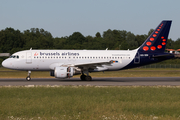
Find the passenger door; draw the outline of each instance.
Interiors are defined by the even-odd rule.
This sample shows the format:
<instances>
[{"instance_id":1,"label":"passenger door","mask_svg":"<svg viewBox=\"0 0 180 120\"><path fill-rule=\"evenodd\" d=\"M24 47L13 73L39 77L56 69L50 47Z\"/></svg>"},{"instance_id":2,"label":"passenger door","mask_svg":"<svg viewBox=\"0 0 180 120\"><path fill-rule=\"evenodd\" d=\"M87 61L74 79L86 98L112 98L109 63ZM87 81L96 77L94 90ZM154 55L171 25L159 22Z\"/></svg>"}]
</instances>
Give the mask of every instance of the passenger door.
<instances>
[{"instance_id":1,"label":"passenger door","mask_svg":"<svg viewBox=\"0 0 180 120\"><path fill-rule=\"evenodd\" d=\"M139 64L140 62L140 55L138 51L134 59L134 63L136 64Z\"/></svg>"},{"instance_id":2,"label":"passenger door","mask_svg":"<svg viewBox=\"0 0 180 120\"><path fill-rule=\"evenodd\" d=\"M31 52L27 52L26 55L26 62L27 64L31 64L32 62L32 53Z\"/></svg>"}]
</instances>

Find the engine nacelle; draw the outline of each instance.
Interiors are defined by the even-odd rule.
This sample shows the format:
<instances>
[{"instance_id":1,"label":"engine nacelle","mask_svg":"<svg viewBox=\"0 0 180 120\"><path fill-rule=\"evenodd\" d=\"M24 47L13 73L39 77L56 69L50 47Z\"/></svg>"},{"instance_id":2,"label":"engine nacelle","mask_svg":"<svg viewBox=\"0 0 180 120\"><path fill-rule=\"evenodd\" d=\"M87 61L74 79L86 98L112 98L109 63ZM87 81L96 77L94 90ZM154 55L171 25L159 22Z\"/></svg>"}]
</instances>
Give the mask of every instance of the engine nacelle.
<instances>
[{"instance_id":1,"label":"engine nacelle","mask_svg":"<svg viewBox=\"0 0 180 120\"><path fill-rule=\"evenodd\" d=\"M51 75L53 75L57 78L64 78L73 77L74 70L73 67L55 67L54 71L54 75L51 70Z\"/></svg>"}]
</instances>

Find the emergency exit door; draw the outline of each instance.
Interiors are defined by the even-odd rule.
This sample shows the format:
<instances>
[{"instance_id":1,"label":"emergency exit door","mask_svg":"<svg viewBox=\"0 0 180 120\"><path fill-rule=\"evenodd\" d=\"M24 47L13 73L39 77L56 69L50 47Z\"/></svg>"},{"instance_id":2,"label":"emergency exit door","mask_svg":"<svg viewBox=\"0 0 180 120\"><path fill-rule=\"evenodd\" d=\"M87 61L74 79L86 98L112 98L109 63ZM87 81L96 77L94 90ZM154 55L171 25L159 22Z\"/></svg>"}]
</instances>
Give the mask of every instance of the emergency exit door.
<instances>
[{"instance_id":1,"label":"emergency exit door","mask_svg":"<svg viewBox=\"0 0 180 120\"><path fill-rule=\"evenodd\" d=\"M32 62L32 56L31 52L27 52L26 55L26 63L31 64Z\"/></svg>"}]
</instances>

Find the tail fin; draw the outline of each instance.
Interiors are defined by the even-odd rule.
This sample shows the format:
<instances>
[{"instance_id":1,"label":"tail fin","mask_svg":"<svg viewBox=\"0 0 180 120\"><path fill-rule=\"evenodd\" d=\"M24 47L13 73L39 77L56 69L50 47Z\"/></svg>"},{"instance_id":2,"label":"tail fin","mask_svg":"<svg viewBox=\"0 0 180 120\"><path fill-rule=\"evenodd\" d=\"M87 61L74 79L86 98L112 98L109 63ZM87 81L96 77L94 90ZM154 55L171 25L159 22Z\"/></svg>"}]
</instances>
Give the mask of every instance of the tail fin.
<instances>
[{"instance_id":1,"label":"tail fin","mask_svg":"<svg viewBox=\"0 0 180 120\"><path fill-rule=\"evenodd\" d=\"M167 42L169 32L171 24L172 21L168 21L164 20L165 21L162 21L152 33L140 47L138 51L143 52L149 52L147 53L152 52L160 53L164 52Z\"/></svg>"}]
</instances>

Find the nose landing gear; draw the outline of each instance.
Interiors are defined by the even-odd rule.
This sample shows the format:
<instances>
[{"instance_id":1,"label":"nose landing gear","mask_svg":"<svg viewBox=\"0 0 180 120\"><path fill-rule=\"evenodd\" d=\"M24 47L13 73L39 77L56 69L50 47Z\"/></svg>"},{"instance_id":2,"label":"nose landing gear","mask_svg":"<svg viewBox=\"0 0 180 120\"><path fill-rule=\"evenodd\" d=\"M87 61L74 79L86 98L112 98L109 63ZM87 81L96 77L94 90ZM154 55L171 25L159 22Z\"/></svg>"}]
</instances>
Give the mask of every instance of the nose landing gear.
<instances>
[{"instance_id":1,"label":"nose landing gear","mask_svg":"<svg viewBox=\"0 0 180 120\"><path fill-rule=\"evenodd\" d=\"M30 81L31 80L30 73L31 75L31 71L28 71L28 76L26 78L27 81Z\"/></svg>"}]
</instances>

